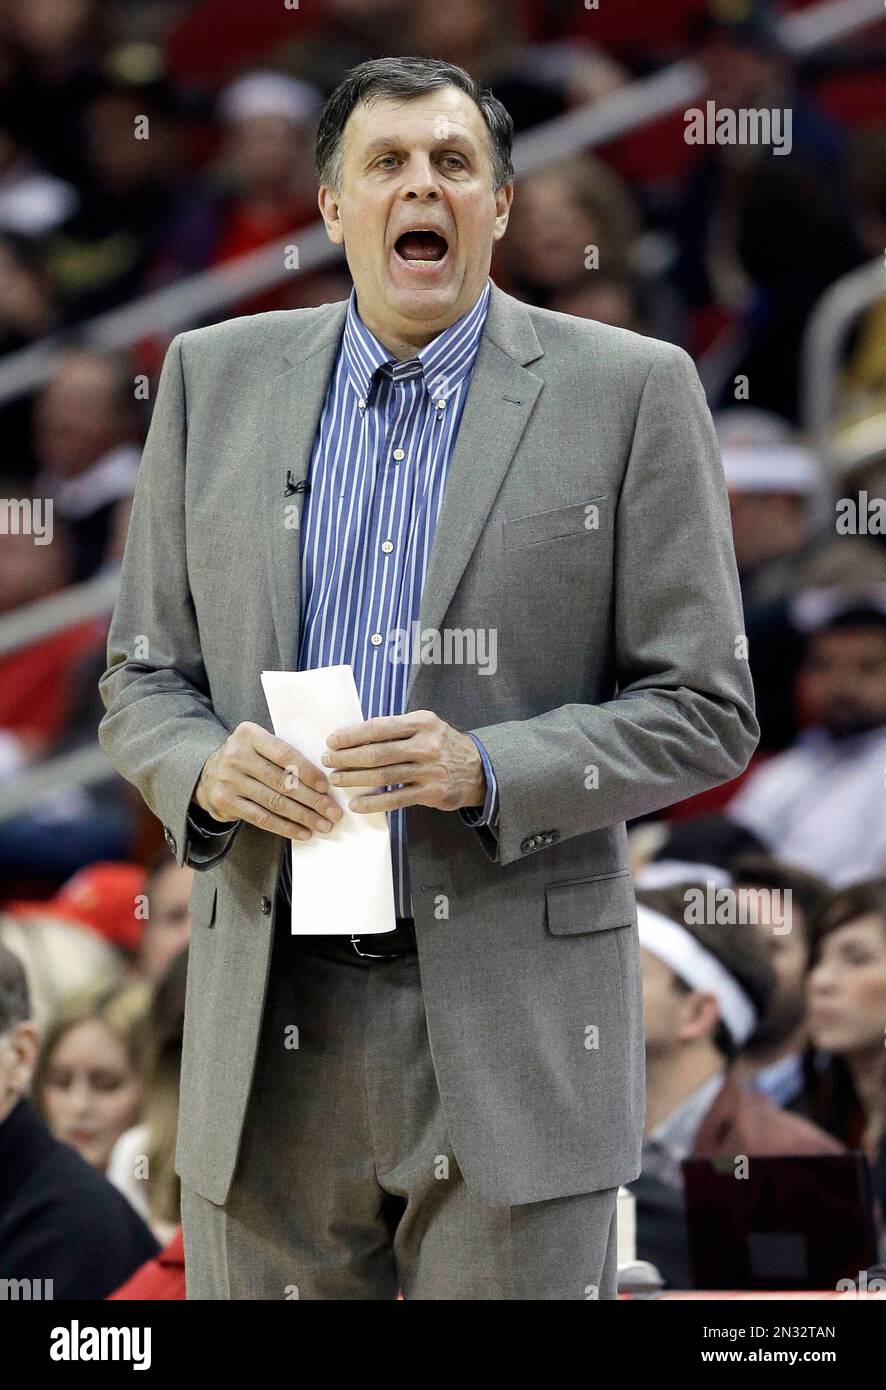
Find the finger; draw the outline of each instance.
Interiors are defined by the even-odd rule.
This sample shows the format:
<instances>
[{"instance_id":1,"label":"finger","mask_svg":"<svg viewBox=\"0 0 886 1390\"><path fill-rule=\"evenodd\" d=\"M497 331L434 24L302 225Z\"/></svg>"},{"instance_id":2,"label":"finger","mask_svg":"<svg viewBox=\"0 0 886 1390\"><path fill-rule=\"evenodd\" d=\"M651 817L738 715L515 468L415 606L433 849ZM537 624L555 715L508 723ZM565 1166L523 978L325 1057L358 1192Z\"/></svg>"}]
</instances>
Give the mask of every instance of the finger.
<instances>
[{"instance_id":1,"label":"finger","mask_svg":"<svg viewBox=\"0 0 886 1390\"><path fill-rule=\"evenodd\" d=\"M421 711L395 716L379 716L359 724L344 727L332 732L326 740L328 748L338 749L387 740L407 738L427 727L427 712Z\"/></svg>"},{"instance_id":2,"label":"finger","mask_svg":"<svg viewBox=\"0 0 886 1390\"><path fill-rule=\"evenodd\" d=\"M256 732L253 737L252 749L269 763L278 769L297 774L299 781L312 790L322 793L327 790L327 782L324 772L315 766L290 744L256 725Z\"/></svg>"},{"instance_id":3,"label":"finger","mask_svg":"<svg viewBox=\"0 0 886 1390\"><path fill-rule=\"evenodd\" d=\"M343 813L337 803L333 803L336 814L327 816L295 799L292 795L267 788L264 784L254 779L245 779L237 792L280 820L292 822L324 833L328 832Z\"/></svg>"},{"instance_id":4,"label":"finger","mask_svg":"<svg viewBox=\"0 0 886 1390\"><path fill-rule=\"evenodd\" d=\"M324 765L333 768L350 770L388 766L396 763L420 761L425 752L408 740L400 742L382 742L350 747L342 750L325 752L321 759Z\"/></svg>"},{"instance_id":5,"label":"finger","mask_svg":"<svg viewBox=\"0 0 886 1390\"><path fill-rule=\"evenodd\" d=\"M296 804L304 804L335 822L341 818L341 809L337 801L329 795L311 789L302 779L298 769L292 766L283 771L278 765L263 759L258 763L242 771L242 776L264 787L272 794L282 795Z\"/></svg>"},{"instance_id":6,"label":"finger","mask_svg":"<svg viewBox=\"0 0 886 1390\"><path fill-rule=\"evenodd\" d=\"M349 809L359 814L366 814L378 812L389 812L403 807L424 804L422 787L414 785L403 787L393 792L368 794L351 800L348 804Z\"/></svg>"},{"instance_id":7,"label":"finger","mask_svg":"<svg viewBox=\"0 0 886 1390\"><path fill-rule=\"evenodd\" d=\"M332 772L330 779L334 786L342 788L357 787L379 787L416 782L417 770L414 764L396 764L375 769L370 768Z\"/></svg>"},{"instance_id":8,"label":"finger","mask_svg":"<svg viewBox=\"0 0 886 1390\"><path fill-rule=\"evenodd\" d=\"M287 839L305 841L313 839L313 831L290 820L278 817L259 804L238 796L234 802L236 816L252 825L279 835Z\"/></svg>"}]
</instances>

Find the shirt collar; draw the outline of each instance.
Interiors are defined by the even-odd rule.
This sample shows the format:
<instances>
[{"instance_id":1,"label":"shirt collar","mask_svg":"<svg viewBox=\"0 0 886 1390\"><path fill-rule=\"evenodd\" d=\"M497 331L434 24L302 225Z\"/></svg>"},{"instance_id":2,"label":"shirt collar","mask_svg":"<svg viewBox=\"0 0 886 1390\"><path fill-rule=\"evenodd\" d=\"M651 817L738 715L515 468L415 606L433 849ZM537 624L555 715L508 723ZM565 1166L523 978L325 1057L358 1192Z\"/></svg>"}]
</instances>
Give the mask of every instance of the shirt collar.
<instances>
[{"instance_id":1,"label":"shirt collar","mask_svg":"<svg viewBox=\"0 0 886 1390\"><path fill-rule=\"evenodd\" d=\"M701 1125L725 1079L725 1070L719 1070L688 1095L648 1136L648 1140L663 1146L678 1160L687 1157L691 1151Z\"/></svg>"},{"instance_id":2,"label":"shirt collar","mask_svg":"<svg viewBox=\"0 0 886 1390\"><path fill-rule=\"evenodd\" d=\"M487 315L491 285L489 277L473 307L415 354L421 365L425 389L434 401L444 400L453 393L473 366ZM391 363L393 379L406 379L419 374L414 359L396 363L390 352L364 324L357 309L356 290L352 289L349 299L342 344L348 379L359 401L368 402L378 368Z\"/></svg>"}]
</instances>

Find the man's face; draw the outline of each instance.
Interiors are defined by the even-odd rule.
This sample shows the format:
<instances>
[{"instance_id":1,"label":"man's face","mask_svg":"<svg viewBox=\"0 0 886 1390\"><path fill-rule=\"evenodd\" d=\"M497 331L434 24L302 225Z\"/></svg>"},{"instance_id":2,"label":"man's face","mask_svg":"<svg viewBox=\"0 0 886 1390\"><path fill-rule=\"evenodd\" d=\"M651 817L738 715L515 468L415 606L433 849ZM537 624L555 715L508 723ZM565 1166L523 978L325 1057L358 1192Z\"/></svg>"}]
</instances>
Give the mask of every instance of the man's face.
<instances>
[{"instance_id":1,"label":"man's face","mask_svg":"<svg viewBox=\"0 0 886 1390\"><path fill-rule=\"evenodd\" d=\"M189 899L194 870L171 863L153 878L149 895L149 911L139 955L139 973L151 983L156 983L164 974L178 954L188 945L191 923L189 908Z\"/></svg>"},{"instance_id":2,"label":"man's face","mask_svg":"<svg viewBox=\"0 0 886 1390\"><path fill-rule=\"evenodd\" d=\"M789 1039L805 1018L806 973L808 968L808 953L806 919L802 909L794 902L775 918L767 908L768 894L749 887L738 891L754 894L753 916L749 910L750 929L757 932L775 973L776 987L750 1042L758 1049L775 1046Z\"/></svg>"},{"instance_id":3,"label":"man's face","mask_svg":"<svg viewBox=\"0 0 886 1390\"><path fill-rule=\"evenodd\" d=\"M886 631L875 626L859 627L820 632L812 639L804 672L808 696L817 720L835 736L846 735L879 727L886 722Z\"/></svg>"},{"instance_id":4,"label":"man's face","mask_svg":"<svg viewBox=\"0 0 886 1390\"><path fill-rule=\"evenodd\" d=\"M469 310L476 301L488 275L493 245L505 232L512 195L512 184L493 193L490 141L482 115L473 101L457 88L448 87L411 100L380 99L369 105L360 103L349 116L343 135L341 188L335 193L324 185L319 192L319 203L331 241L344 245L362 319L383 342L386 335L421 347ZM420 227L431 229L439 236L401 236Z\"/></svg>"},{"instance_id":5,"label":"man's face","mask_svg":"<svg viewBox=\"0 0 886 1390\"><path fill-rule=\"evenodd\" d=\"M94 463L119 440L121 429L120 413L115 401L113 379L107 365L89 355L73 352L64 360L38 400L35 421L35 447L41 463L65 477L76 476Z\"/></svg>"}]
</instances>

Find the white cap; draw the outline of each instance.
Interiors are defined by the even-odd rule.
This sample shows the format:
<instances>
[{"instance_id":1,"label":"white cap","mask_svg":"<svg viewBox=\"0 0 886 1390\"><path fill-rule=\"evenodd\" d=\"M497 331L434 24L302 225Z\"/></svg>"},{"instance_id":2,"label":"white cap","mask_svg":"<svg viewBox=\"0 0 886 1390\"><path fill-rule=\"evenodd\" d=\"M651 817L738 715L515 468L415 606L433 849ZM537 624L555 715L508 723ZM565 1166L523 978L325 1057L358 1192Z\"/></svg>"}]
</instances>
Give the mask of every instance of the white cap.
<instances>
[{"instance_id":1,"label":"white cap","mask_svg":"<svg viewBox=\"0 0 886 1390\"><path fill-rule=\"evenodd\" d=\"M318 112L322 105L320 93L311 85L274 71L256 71L238 78L222 92L219 103L219 112L222 119L229 124L263 115L281 115L298 125L309 119Z\"/></svg>"},{"instance_id":2,"label":"white cap","mask_svg":"<svg viewBox=\"0 0 886 1390\"><path fill-rule=\"evenodd\" d=\"M886 621L886 581L879 581L861 588L838 585L804 590L789 602L789 614L791 621L800 632L809 633L818 631L844 615L854 612L861 614L869 613L876 621L876 615L881 615Z\"/></svg>"},{"instance_id":3,"label":"white cap","mask_svg":"<svg viewBox=\"0 0 886 1390\"><path fill-rule=\"evenodd\" d=\"M793 444L774 447L723 448L722 453L723 465L728 488L739 493L757 493L790 494L809 497L817 494L821 484L821 476L815 456L809 451Z\"/></svg>"},{"instance_id":4,"label":"white cap","mask_svg":"<svg viewBox=\"0 0 886 1390\"><path fill-rule=\"evenodd\" d=\"M775 493L813 496L820 490L822 477L816 457L811 451L799 445L794 429L781 417L769 412L747 408L733 408L718 413L714 421L720 445L727 484L730 490L742 493Z\"/></svg>"}]
</instances>

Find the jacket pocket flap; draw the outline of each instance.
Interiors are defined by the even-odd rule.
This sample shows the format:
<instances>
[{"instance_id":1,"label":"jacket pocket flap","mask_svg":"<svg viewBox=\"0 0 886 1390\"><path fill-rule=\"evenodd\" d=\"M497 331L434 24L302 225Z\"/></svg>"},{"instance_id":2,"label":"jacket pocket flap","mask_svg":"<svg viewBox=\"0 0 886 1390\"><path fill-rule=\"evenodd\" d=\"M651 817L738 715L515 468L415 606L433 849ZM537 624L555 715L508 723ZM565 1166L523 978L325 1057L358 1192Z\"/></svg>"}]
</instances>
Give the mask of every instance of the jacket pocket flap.
<instances>
[{"instance_id":1,"label":"jacket pocket flap","mask_svg":"<svg viewBox=\"0 0 886 1390\"><path fill-rule=\"evenodd\" d=\"M551 884L546 887L548 929L554 935L583 934L632 925L635 920L635 893L629 870L625 869L588 879Z\"/></svg>"},{"instance_id":2,"label":"jacket pocket flap","mask_svg":"<svg viewBox=\"0 0 886 1390\"><path fill-rule=\"evenodd\" d=\"M602 495L564 508L502 520L503 545L505 549L532 545L572 535L584 535L590 541L604 526L608 496Z\"/></svg>"},{"instance_id":3,"label":"jacket pocket flap","mask_svg":"<svg viewBox=\"0 0 886 1390\"><path fill-rule=\"evenodd\" d=\"M189 909L192 920L203 924L212 925L215 918L217 891L217 884L214 877L205 871L195 871L194 877L189 900Z\"/></svg>"}]
</instances>

